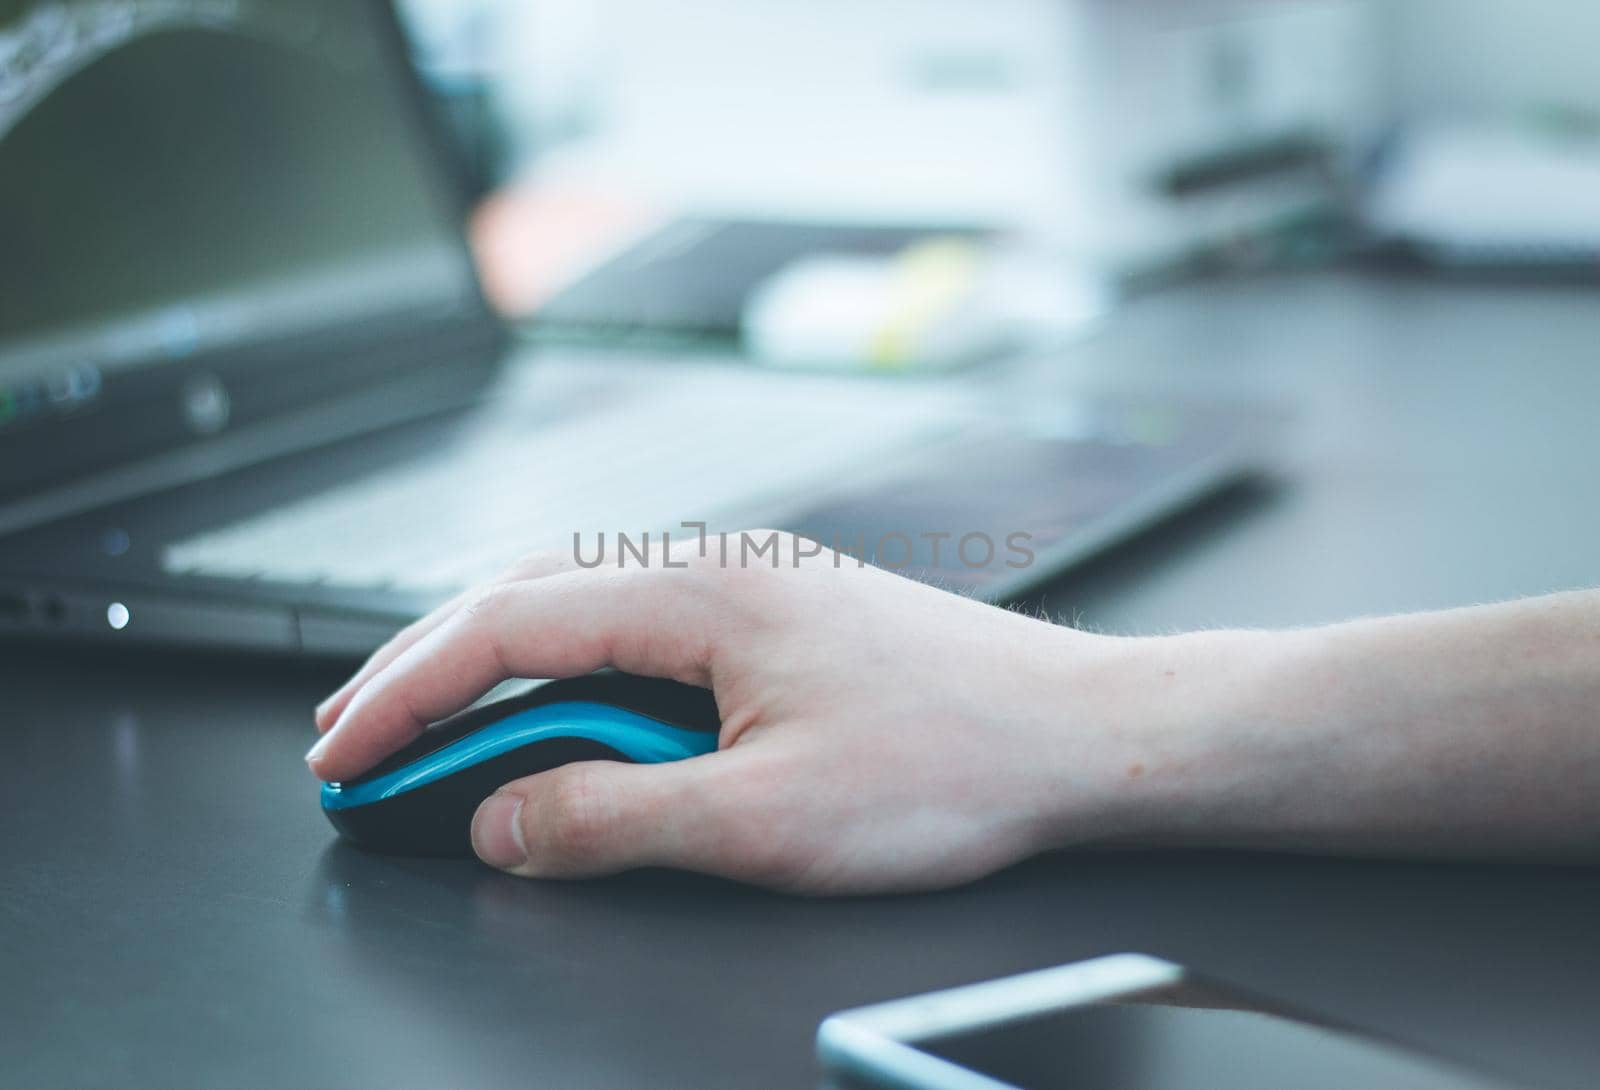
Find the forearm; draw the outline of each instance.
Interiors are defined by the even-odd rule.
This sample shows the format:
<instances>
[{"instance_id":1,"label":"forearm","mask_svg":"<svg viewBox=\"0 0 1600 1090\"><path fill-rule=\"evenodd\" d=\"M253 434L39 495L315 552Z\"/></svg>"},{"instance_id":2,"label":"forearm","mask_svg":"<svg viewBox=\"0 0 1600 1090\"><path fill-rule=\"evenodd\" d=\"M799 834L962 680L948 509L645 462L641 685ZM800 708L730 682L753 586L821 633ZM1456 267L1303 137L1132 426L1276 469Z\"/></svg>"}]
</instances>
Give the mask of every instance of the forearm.
<instances>
[{"instance_id":1,"label":"forearm","mask_svg":"<svg viewBox=\"0 0 1600 1090\"><path fill-rule=\"evenodd\" d=\"M1145 756L1128 768L1129 840L1374 853L1600 858L1600 593L1586 592L1486 607L1364 621L1286 633L1204 633L1146 642L1120 696L1151 729L1141 736Z\"/></svg>"}]
</instances>

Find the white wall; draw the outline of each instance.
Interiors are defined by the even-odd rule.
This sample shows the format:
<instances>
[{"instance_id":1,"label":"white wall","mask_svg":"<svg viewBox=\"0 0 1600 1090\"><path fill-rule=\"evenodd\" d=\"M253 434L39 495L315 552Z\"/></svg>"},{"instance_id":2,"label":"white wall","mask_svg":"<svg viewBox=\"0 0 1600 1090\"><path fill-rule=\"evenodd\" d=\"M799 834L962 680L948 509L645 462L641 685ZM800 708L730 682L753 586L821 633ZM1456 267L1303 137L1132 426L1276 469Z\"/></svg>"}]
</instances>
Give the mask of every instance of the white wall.
<instances>
[{"instance_id":1,"label":"white wall","mask_svg":"<svg viewBox=\"0 0 1600 1090\"><path fill-rule=\"evenodd\" d=\"M1375 0L702 0L687 5L644 0L542 0L593 7L595 129L602 158L585 164L612 179L627 179L649 192L718 209L785 210L881 219L963 217L1037 223L1079 220L1089 188L1124 185L1123 173L1142 176L1177 153L1313 127L1342 130L1363 113L1364 90L1377 82L1364 63L1379 51L1365 38ZM1212 59L1223 43L1246 55L1247 87L1228 97L1213 88Z\"/></svg>"},{"instance_id":2,"label":"white wall","mask_svg":"<svg viewBox=\"0 0 1600 1090\"><path fill-rule=\"evenodd\" d=\"M1391 86L1401 112L1521 111L1554 105L1600 111L1600 4L1592 0L1388 0Z\"/></svg>"},{"instance_id":3,"label":"white wall","mask_svg":"<svg viewBox=\"0 0 1600 1090\"><path fill-rule=\"evenodd\" d=\"M1045 0L700 0L688 4L643 0L600 0L597 61L605 70L597 116L615 157L606 167L613 177L633 178L655 191L724 209L745 206L857 214L874 219L950 215L1040 203L1064 154L1062 60L1068 48L1064 18L1070 6Z\"/></svg>"},{"instance_id":4,"label":"white wall","mask_svg":"<svg viewBox=\"0 0 1600 1090\"><path fill-rule=\"evenodd\" d=\"M624 187L672 206L907 219L961 217L1049 220L1078 207L1085 187L1148 174L1151 160L1310 119L1338 131L1372 132L1385 117L1441 112L1521 112L1551 106L1600 108L1600 0L693 0L406 0L449 21L476 7L491 10L493 34L475 36L500 76L508 123L552 175ZM1213 86L1217 41L1235 47L1249 38L1251 92L1230 104Z\"/></svg>"}]
</instances>

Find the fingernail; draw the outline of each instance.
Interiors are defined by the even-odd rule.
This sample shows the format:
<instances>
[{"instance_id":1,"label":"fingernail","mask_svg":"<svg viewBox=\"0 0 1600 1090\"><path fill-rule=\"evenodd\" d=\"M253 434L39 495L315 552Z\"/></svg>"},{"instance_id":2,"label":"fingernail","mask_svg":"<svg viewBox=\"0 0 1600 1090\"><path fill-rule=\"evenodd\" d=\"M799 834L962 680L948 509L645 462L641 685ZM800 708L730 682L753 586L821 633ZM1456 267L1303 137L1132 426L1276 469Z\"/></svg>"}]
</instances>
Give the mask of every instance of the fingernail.
<instances>
[{"instance_id":1,"label":"fingernail","mask_svg":"<svg viewBox=\"0 0 1600 1090\"><path fill-rule=\"evenodd\" d=\"M476 812L472 825L472 839L475 852L485 863L498 868L507 869L526 862L527 854L523 843L519 817L524 801L519 795L497 793L485 801Z\"/></svg>"},{"instance_id":2,"label":"fingernail","mask_svg":"<svg viewBox=\"0 0 1600 1090\"><path fill-rule=\"evenodd\" d=\"M307 752L304 758L307 764L314 767L317 762L321 757L331 737L331 732L320 737Z\"/></svg>"},{"instance_id":3,"label":"fingernail","mask_svg":"<svg viewBox=\"0 0 1600 1090\"><path fill-rule=\"evenodd\" d=\"M315 706L314 711L314 721L320 726L326 715L327 710L333 701L335 694L326 698Z\"/></svg>"}]
</instances>

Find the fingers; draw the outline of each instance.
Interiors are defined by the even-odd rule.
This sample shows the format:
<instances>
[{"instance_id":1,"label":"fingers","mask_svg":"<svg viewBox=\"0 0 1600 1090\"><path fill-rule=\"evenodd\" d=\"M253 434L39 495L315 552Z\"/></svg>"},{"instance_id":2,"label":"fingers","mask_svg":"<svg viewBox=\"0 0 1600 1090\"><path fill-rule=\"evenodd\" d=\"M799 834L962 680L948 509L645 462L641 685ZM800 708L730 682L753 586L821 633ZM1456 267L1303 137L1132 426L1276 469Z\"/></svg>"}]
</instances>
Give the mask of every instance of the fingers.
<instances>
[{"instance_id":1,"label":"fingers","mask_svg":"<svg viewBox=\"0 0 1600 1090\"><path fill-rule=\"evenodd\" d=\"M456 712L506 677L563 677L585 673L606 666L708 686L711 632L706 595L698 593L690 572L635 569L606 572L575 572L497 586L474 597L395 657L352 696L336 723L306 757L317 777L332 781L356 775L420 733L429 724Z\"/></svg>"},{"instance_id":2,"label":"fingers","mask_svg":"<svg viewBox=\"0 0 1600 1090\"><path fill-rule=\"evenodd\" d=\"M354 694L374 676L463 607L486 588L476 588L461 593L402 630L369 657L356 673L316 708L314 718L318 733L326 733L337 721ZM486 585L541 578L574 569L575 565L570 555L564 552L542 552L525 557Z\"/></svg>"},{"instance_id":3,"label":"fingers","mask_svg":"<svg viewBox=\"0 0 1600 1090\"><path fill-rule=\"evenodd\" d=\"M471 592L462 592L433 611L402 629L369 657L358 671L337 690L317 706L314 712L314 722L319 733L326 733L337 721L352 696L373 676L434 629L446 618L466 602Z\"/></svg>"},{"instance_id":4,"label":"fingers","mask_svg":"<svg viewBox=\"0 0 1600 1090\"><path fill-rule=\"evenodd\" d=\"M723 809L717 788L731 753L720 753L662 765L634 765L612 762L587 762L570 765L507 784L480 806L471 825L474 849L485 863L523 876L569 878L601 875L641 866L667 866L715 872L730 862L718 856L718 829Z\"/></svg>"}]
</instances>

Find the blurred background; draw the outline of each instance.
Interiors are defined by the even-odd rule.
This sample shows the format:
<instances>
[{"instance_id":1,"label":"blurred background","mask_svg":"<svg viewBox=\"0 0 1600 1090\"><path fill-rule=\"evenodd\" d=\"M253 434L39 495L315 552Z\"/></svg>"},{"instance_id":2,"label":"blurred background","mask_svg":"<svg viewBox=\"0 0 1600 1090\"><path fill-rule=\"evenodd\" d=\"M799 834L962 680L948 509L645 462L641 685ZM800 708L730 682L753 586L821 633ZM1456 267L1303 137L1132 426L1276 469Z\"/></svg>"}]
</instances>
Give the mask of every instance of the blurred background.
<instances>
[{"instance_id":1,"label":"blurred background","mask_svg":"<svg viewBox=\"0 0 1600 1090\"><path fill-rule=\"evenodd\" d=\"M1592 61L1600 10L1573 0L1181 0L704 0L688 8L630 0L404 0L420 66L449 111L487 203L478 234L492 294L512 314L540 314L553 331L731 334L767 361L870 365L872 334L912 301L942 333L901 350L914 363L957 363L1020 337L1071 336L1124 294L1205 267L1314 262L1359 251L1439 270L1587 275L1600 251L1600 70ZM686 291L679 273L718 266Z\"/></svg>"}]
</instances>

